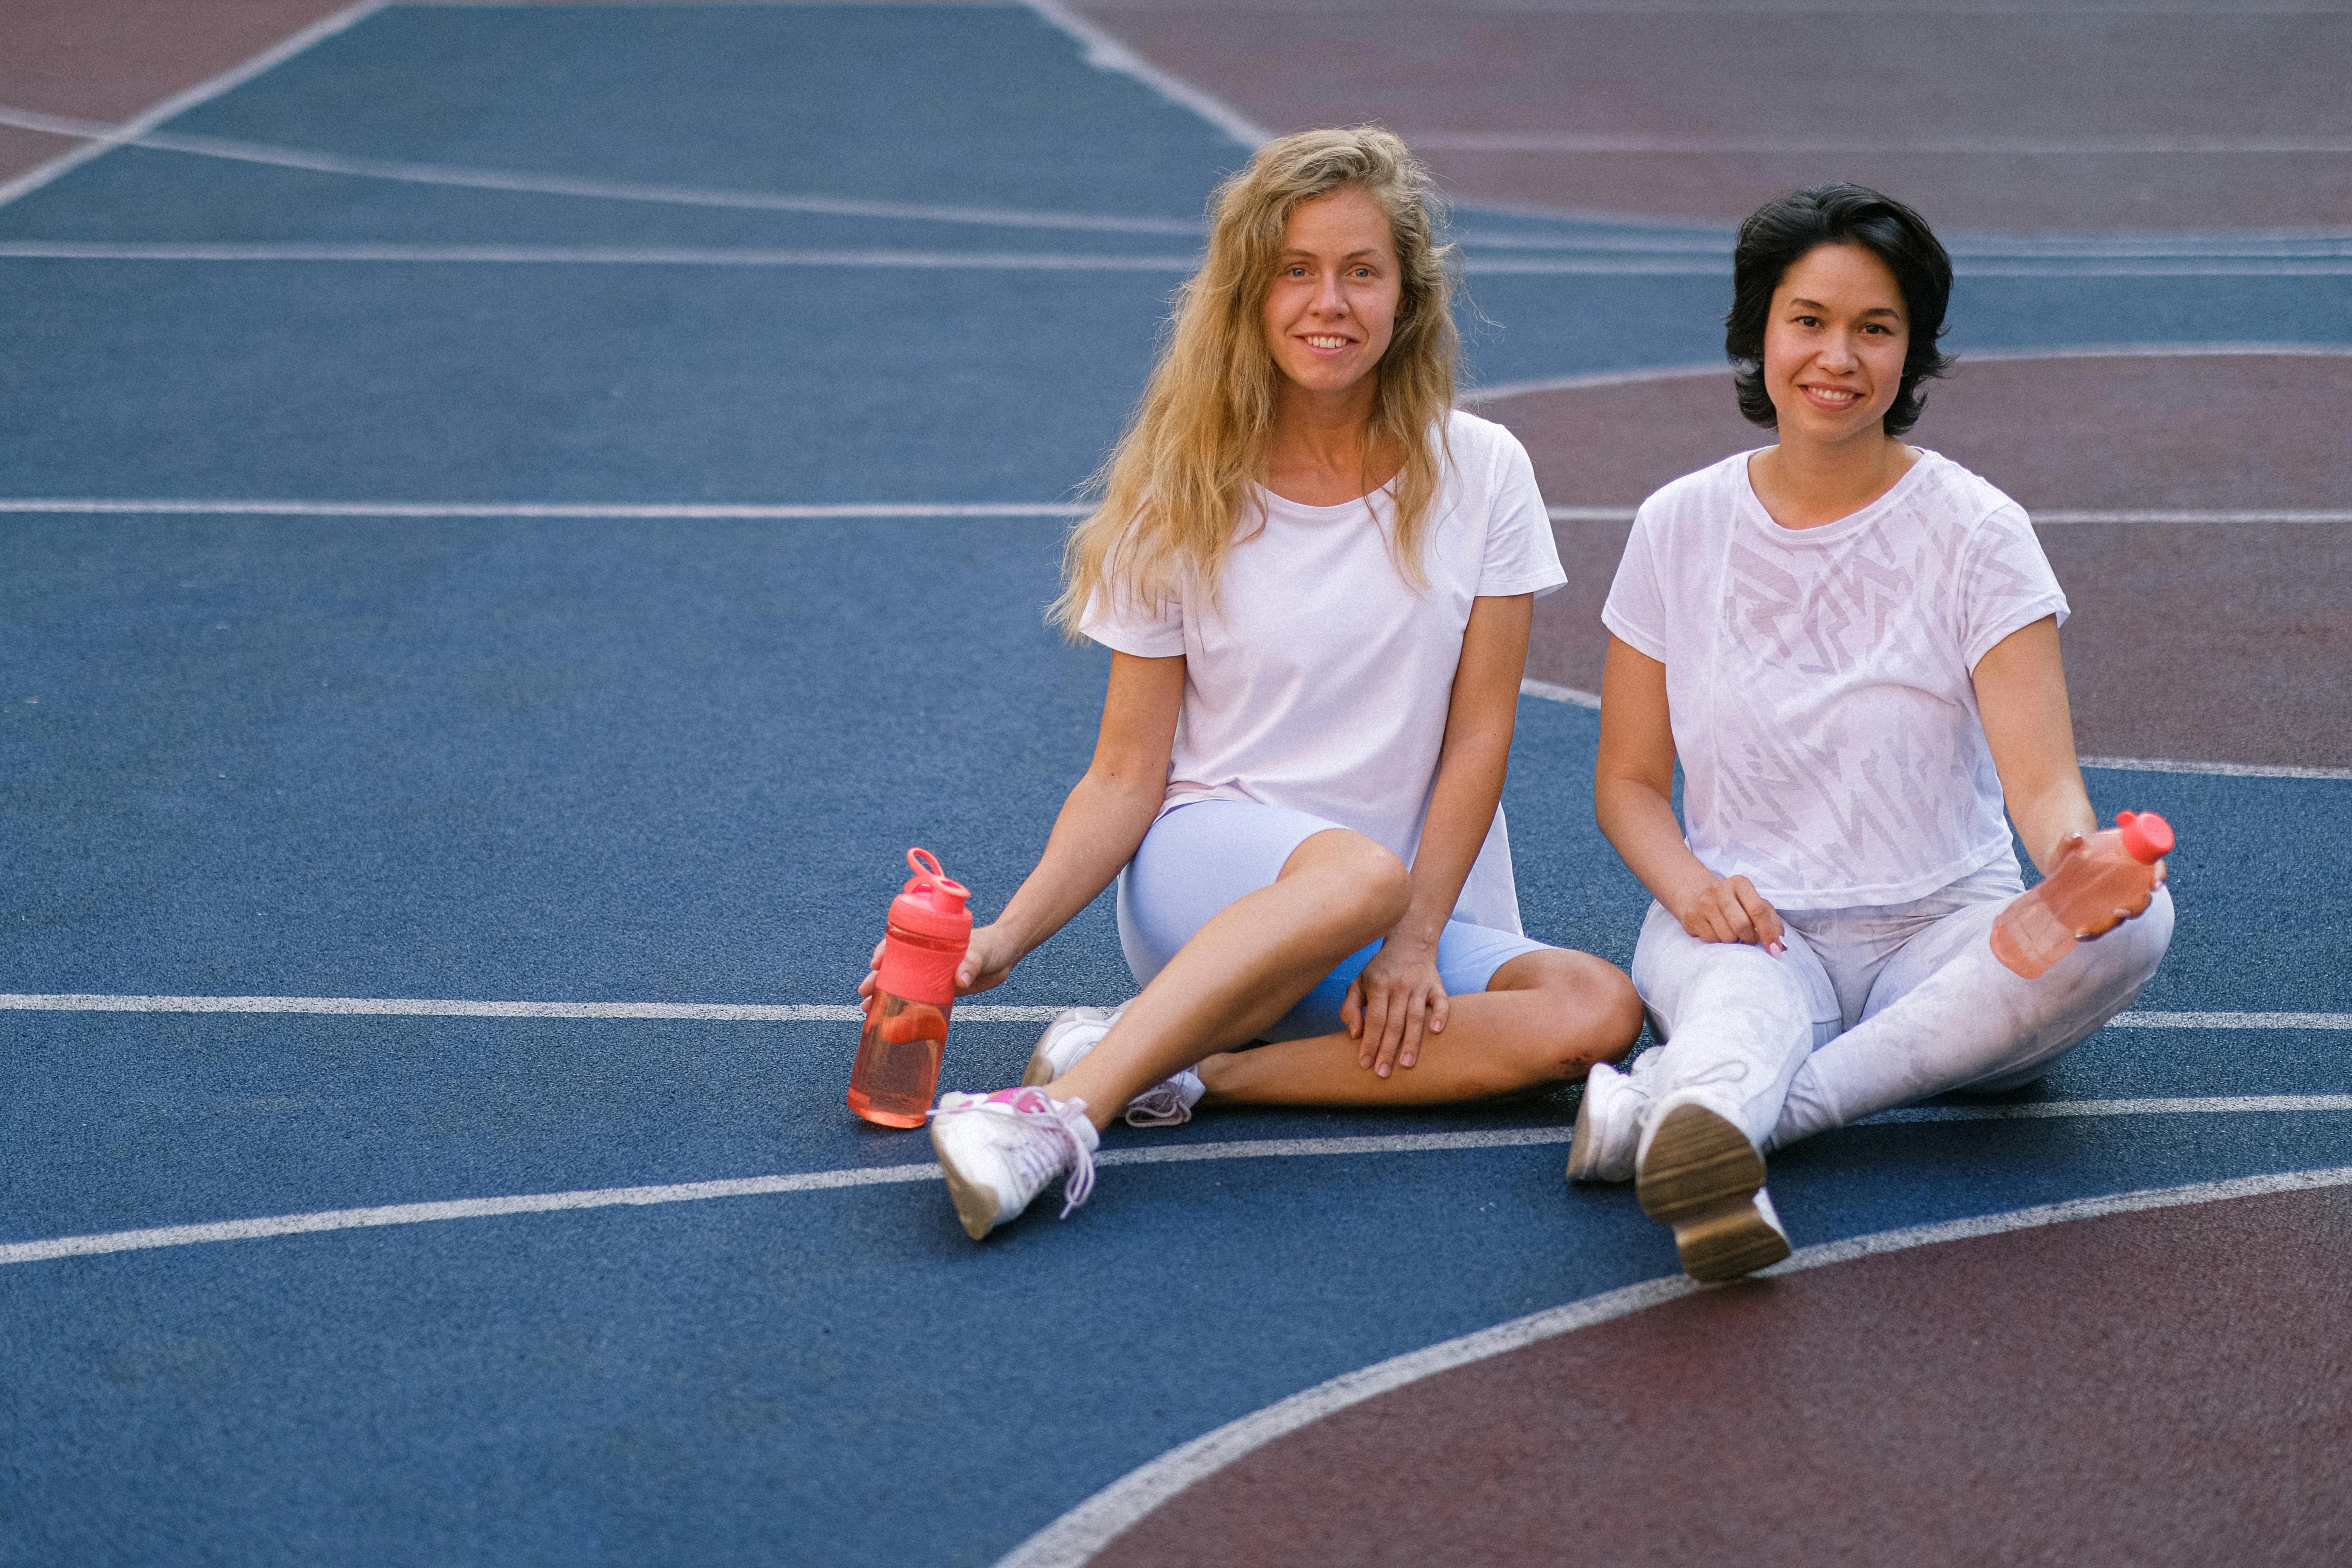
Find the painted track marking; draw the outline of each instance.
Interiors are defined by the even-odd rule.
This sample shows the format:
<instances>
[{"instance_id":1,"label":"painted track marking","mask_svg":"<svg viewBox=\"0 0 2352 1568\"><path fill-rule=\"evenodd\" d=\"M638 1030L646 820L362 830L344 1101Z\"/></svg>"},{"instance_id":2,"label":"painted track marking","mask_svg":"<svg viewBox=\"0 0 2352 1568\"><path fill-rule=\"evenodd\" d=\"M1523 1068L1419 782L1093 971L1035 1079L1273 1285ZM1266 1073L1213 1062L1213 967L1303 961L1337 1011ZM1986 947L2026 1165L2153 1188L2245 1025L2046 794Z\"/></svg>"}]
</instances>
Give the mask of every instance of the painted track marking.
<instances>
[{"instance_id":1,"label":"painted track marking","mask_svg":"<svg viewBox=\"0 0 2352 1568\"><path fill-rule=\"evenodd\" d=\"M1772 154L1799 155L1914 154L2024 155L2340 154L2352 152L2352 138L2257 135L2133 135L2063 138L1985 136L1918 139L1727 138L1563 132L1400 132L1410 146L1443 151L1557 153L1573 154Z\"/></svg>"},{"instance_id":2,"label":"painted track marking","mask_svg":"<svg viewBox=\"0 0 2352 1568\"><path fill-rule=\"evenodd\" d=\"M1344 1373L1204 1434L1139 1468L1087 1499L1000 1559L996 1568L1080 1568L1115 1538L1178 1494L1278 1438L1349 1407L1428 1377L1710 1289L1683 1276L1671 1276L1605 1292ZM1926 1226L1906 1227L1803 1248L1759 1277L1769 1278L1921 1247L2110 1215L2352 1184L2352 1166L2197 1184L2078 1200Z\"/></svg>"},{"instance_id":3,"label":"painted track marking","mask_svg":"<svg viewBox=\"0 0 2352 1568\"><path fill-rule=\"evenodd\" d=\"M384 0L363 0L295 33L238 66L168 98L126 122L111 125L77 121L86 129L51 133L87 137L84 143L0 185L0 206L42 187L115 147L139 142L164 121L236 88L283 61L350 27L382 7ZM42 131L48 127L26 123L26 116L0 121Z\"/></svg>"},{"instance_id":4,"label":"painted track marking","mask_svg":"<svg viewBox=\"0 0 2352 1568\"><path fill-rule=\"evenodd\" d=\"M92 139L106 145L135 145L152 151L397 183L724 209L792 212L815 215L998 226L1198 237L1204 231L1198 219L1060 213L942 204L920 204L789 193L730 191L351 156L265 143L140 130L137 134L113 134L131 129L0 107L0 125Z\"/></svg>"},{"instance_id":5,"label":"painted track marking","mask_svg":"<svg viewBox=\"0 0 2352 1568\"><path fill-rule=\"evenodd\" d=\"M324 1015L362 1016L425 1016L715 1021L727 1022L856 1022L864 1013L855 1005L604 1002L295 996L79 994L0 994L0 1011ZM2124 1012L2109 1019L2104 1027L2352 1031L2352 1013L2301 1012ZM967 1004L957 1006L956 1019L975 1022L1045 1022L1068 1005L999 1005Z\"/></svg>"},{"instance_id":6,"label":"painted track marking","mask_svg":"<svg viewBox=\"0 0 2352 1568\"><path fill-rule=\"evenodd\" d=\"M875 519L1004 519L1087 516L1095 509L1081 503L863 503L812 504L356 501L146 498L0 498L0 513L167 515L261 515L332 518L629 519L667 520L820 521Z\"/></svg>"},{"instance_id":7,"label":"painted track marking","mask_svg":"<svg viewBox=\"0 0 2352 1568\"><path fill-rule=\"evenodd\" d=\"M2054 359L2243 356L2352 357L2352 343L2239 341L2213 342L2174 342L2068 345L2042 348L1966 351L1960 353L1961 364ZM1456 402L1467 405L1549 392L1591 390L1661 381L1730 375L1732 367L1721 360L1676 365L1634 368L1528 380L1465 389Z\"/></svg>"},{"instance_id":8,"label":"painted track marking","mask_svg":"<svg viewBox=\"0 0 2352 1568\"><path fill-rule=\"evenodd\" d=\"M975 268L1004 270L1192 272L1201 264L1198 255L1076 255L1056 252L966 252L951 250L829 249L360 242L269 242L13 240L0 243L0 259L139 263L314 263L471 265L580 265ZM2352 256L2329 258L2162 258L1955 261L1958 278L2352 277ZM1584 276L1599 277L1731 276L1729 259L1672 256L1495 257L1471 254L1461 264L1470 275Z\"/></svg>"},{"instance_id":9,"label":"painted track marking","mask_svg":"<svg viewBox=\"0 0 2352 1568\"><path fill-rule=\"evenodd\" d=\"M906 1163L716 1181L380 1205L45 1238L0 1245L0 1267L112 1253L414 1224L834 1190L936 1179L940 1173L937 1163ZM1341 1157L1557 1145L1572 1141L1572 1126L1549 1126L1467 1132L1238 1141L1113 1151L1097 1156L1097 1166L1185 1163L1241 1159ZM1949 1114L1886 1113L1876 1121L2042 1120L2064 1115L2339 1112L2352 1110L2352 1096L2277 1096L2133 1101L2083 1101L2080 1112L2022 1107L1949 1108Z\"/></svg>"},{"instance_id":10,"label":"painted track marking","mask_svg":"<svg viewBox=\"0 0 2352 1568\"><path fill-rule=\"evenodd\" d=\"M1272 139L1272 134L1224 100L1150 63L1112 34L1071 11L1056 0L1022 0L1037 16L1080 44L1087 63L1097 68L1131 77L1171 102L1200 116L1247 149L1255 150Z\"/></svg>"}]
</instances>

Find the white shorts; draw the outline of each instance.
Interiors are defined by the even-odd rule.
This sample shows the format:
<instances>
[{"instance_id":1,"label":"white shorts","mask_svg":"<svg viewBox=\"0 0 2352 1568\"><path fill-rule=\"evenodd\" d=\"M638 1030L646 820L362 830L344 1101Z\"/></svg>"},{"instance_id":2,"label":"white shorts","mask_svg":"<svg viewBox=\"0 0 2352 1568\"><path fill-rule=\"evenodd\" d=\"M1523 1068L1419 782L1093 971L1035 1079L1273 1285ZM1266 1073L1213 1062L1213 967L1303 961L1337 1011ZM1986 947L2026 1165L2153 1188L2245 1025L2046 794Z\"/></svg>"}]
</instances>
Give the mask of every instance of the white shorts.
<instances>
[{"instance_id":1,"label":"white shorts","mask_svg":"<svg viewBox=\"0 0 2352 1568\"><path fill-rule=\"evenodd\" d=\"M1274 882L1289 857L1307 837L1344 826L1289 808L1246 802L1204 799L1181 805L1160 816L1118 881L1117 914L1123 952L1138 985L1147 984L1204 924L1236 900ZM1457 918L1447 922L1439 942L1436 967L1450 996L1484 991L1499 967L1523 953L1546 951L1549 945L1520 935L1478 926ZM1307 1038L1343 1031L1340 1010L1349 983L1379 950L1377 942L1352 953L1263 1035L1268 1041Z\"/></svg>"}]
</instances>

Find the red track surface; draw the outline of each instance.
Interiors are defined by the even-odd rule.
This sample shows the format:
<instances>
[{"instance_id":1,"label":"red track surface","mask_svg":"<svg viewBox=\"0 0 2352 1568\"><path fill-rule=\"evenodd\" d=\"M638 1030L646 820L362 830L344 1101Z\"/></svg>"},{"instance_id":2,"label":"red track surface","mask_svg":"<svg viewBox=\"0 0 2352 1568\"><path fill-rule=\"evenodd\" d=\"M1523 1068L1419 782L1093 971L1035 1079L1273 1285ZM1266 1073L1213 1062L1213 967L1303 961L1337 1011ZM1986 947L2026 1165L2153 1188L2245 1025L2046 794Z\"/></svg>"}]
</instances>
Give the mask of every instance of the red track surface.
<instances>
[{"instance_id":1,"label":"red track surface","mask_svg":"<svg viewBox=\"0 0 2352 1568\"><path fill-rule=\"evenodd\" d=\"M1108 1568L1178 1568L1178 1564L1356 1565L1845 1563L2161 1564L2340 1563L2352 1560L2352 1494L2343 1483L2352 1444L2352 1194L2336 1189L2132 1214L1927 1247L1690 1297L1417 1383L1303 1428L1180 1494L1093 1560Z\"/></svg>"},{"instance_id":2,"label":"red track surface","mask_svg":"<svg viewBox=\"0 0 2352 1568\"><path fill-rule=\"evenodd\" d=\"M5 0L0 25L0 106L102 122L119 122L260 54L291 34L344 7L334 0L207 0L200 6L167 0ZM13 177L79 146L76 140L0 126L0 182Z\"/></svg>"},{"instance_id":3,"label":"red track surface","mask_svg":"<svg viewBox=\"0 0 2352 1568\"><path fill-rule=\"evenodd\" d=\"M1311 0L1081 0L1080 7L1154 60L1279 132L1377 119L1418 143L1458 198L1732 223L1773 192L1827 178L1852 179L1901 194L1950 230L1999 232L2187 229L2352 222L2352 94L2343 90L2352 14L2245 14L2220 5L2200 16L2024 7L1521 6L1469 3L1338 5ZM1475 137L1608 138L1635 150L1577 143L1481 152L1465 140Z\"/></svg>"},{"instance_id":4,"label":"red track surface","mask_svg":"<svg viewBox=\"0 0 2352 1568\"><path fill-rule=\"evenodd\" d=\"M2045 526L2040 535L2076 611L2063 632L2080 747L2085 754L2156 756L2265 764L2352 765L2352 534L2339 524L2137 522ZM2339 436L2352 422L2352 358L2238 355L1979 362L1935 386L1914 440L1961 461L2039 510L2342 509L2352 495L2352 459ZM1528 446L1547 500L1558 506L1630 507L1666 479L1772 437L1738 417L1727 374L1516 396L1480 405ZM1598 616L1627 531L1622 522L1555 524L1570 586L1539 604L1529 673L1563 685L1596 689L1607 639Z\"/></svg>"}]
</instances>

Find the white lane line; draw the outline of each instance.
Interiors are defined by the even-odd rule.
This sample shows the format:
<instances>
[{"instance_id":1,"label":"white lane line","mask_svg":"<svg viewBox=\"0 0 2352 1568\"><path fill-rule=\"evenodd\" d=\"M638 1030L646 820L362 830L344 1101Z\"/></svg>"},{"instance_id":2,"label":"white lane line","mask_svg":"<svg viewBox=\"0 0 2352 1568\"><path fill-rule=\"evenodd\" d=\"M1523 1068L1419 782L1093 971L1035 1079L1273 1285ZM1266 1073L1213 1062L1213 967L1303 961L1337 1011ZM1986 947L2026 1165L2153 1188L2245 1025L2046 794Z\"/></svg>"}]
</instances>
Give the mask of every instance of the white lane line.
<instances>
[{"instance_id":1,"label":"white lane line","mask_svg":"<svg viewBox=\"0 0 2352 1568\"><path fill-rule=\"evenodd\" d=\"M1200 265L1197 255L1138 255L839 248L835 249L366 242L93 241L16 240L0 243L0 259L151 263L299 263L464 265L657 266L1165 272L1190 273ZM2352 276L2352 256L2337 259L2151 260L2067 263L2030 261L1956 264L1956 275L2051 278ZM1467 274L1595 277L1729 276L1728 262L1679 258L1631 259L1616 257L1517 258L1473 256L1463 262Z\"/></svg>"},{"instance_id":2,"label":"white lane line","mask_svg":"<svg viewBox=\"0 0 2352 1568\"><path fill-rule=\"evenodd\" d=\"M1960 355L1962 364L2096 358L2234 357L2242 356L2352 357L2352 344L2242 341L2212 342L2173 342L2073 345L2042 348L1964 351ZM1466 390L1455 400L1465 406L1536 394L1597 389L1662 381L1731 375L1731 366L1721 361L1639 368L1517 381Z\"/></svg>"},{"instance_id":3,"label":"white lane line","mask_svg":"<svg viewBox=\"0 0 2352 1568\"><path fill-rule=\"evenodd\" d=\"M2342 780L2352 779L2352 768L2341 767L2252 764L2173 759L2086 756L2078 759L2082 767L2236 777Z\"/></svg>"},{"instance_id":4,"label":"white lane line","mask_svg":"<svg viewBox=\"0 0 2352 1568\"><path fill-rule=\"evenodd\" d=\"M1087 516L1094 508L1081 503L877 503L800 504L333 501L272 500L28 498L0 498L0 513L27 513L161 515L258 515L343 518L606 519L798 521L921 519L1008 519Z\"/></svg>"},{"instance_id":5,"label":"white lane line","mask_svg":"<svg viewBox=\"0 0 2352 1568\"><path fill-rule=\"evenodd\" d=\"M2183 760L2082 756L2078 763L2085 768L2223 776L2322 780L2352 780L2352 768L2239 763ZM1528 678L1521 680L1520 694L1597 710L1601 704L1598 693ZM1631 521L1631 509L1619 512L1597 509L1550 508L1552 521Z\"/></svg>"},{"instance_id":6,"label":"white lane line","mask_svg":"<svg viewBox=\"0 0 2352 1568\"><path fill-rule=\"evenodd\" d=\"M908 1163L771 1176L362 1207L72 1236L0 1245L0 1266L110 1253L363 1228L620 1206L644 1206L921 1181L940 1177L937 1163ZM1097 1165L1125 1166L1251 1159L1323 1158L1548 1146L1573 1141L1570 1125L1462 1132L1237 1141L1115 1150L1097 1155ZM2310 1096L2210 1100L2086 1101L2086 1115L2133 1114L2132 1107L2150 1106L2155 1113L2352 1110L2352 1097ZM1991 1120L1999 1115L1976 1116L1972 1112L1951 1116L1897 1116L1902 1120Z\"/></svg>"},{"instance_id":7,"label":"white lane line","mask_svg":"<svg viewBox=\"0 0 2352 1568\"><path fill-rule=\"evenodd\" d=\"M1520 682L1520 694L1594 710L1600 709L1601 700L1598 693L1527 678Z\"/></svg>"},{"instance_id":8,"label":"white lane line","mask_svg":"<svg viewBox=\"0 0 2352 1568\"><path fill-rule=\"evenodd\" d=\"M1884 1111L1864 1119L1858 1125L1889 1122L1928 1122L2091 1118L2144 1115L2259 1113L2294 1113L2352 1111L2352 1095L2278 1095L2043 1101L2015 1105L1917 1107Z\"/></svg>"},{"instance_id":9,"label":"white lane line","mask_svg":"<svg viewBox=\"0 0 2352 1568\"><path fill-rule=\"evenodd\" d=\"M2268 509L2203 509L2084 510L2053 509L2033 510L2031 515L2034 524L2337 524L2352 521L2352 509L2301 510Z\"/></svg>"},{"instance_id":10,"label":"white lane line","mask_svg":"<svg viewBox=\"0 0 2352 1568\"><path fill-rule=\"evenodd\" d=\"M1225 101L1147 61L1118 37L1055 0L1024 0L1030 10L1081 44L1087 63L1098 68L1135 79L1175 104L1193 111L1247 149L1255 150L1271 140L1271 133Z\"/></svg>"},{"instance_id":11,"label":"white lane line","mask_svg":"<svg viewBox=\"0 0 2352 1568\"><path fill-rule=\"evenodd\" d=\"M2352 275L2352 258L2081 258L1953 259L1955 278L2013 277L2017 278L2323 277ZM1635 262L1605 258L1503 258L1471 256L1465 260L1465 270L1473 274L1512 275L1670 276L1732 276L1730 259L1659 258Z\"/></svg>"},{"instance_id":12,"label":"white lane line","mask_svg":"<svg viewBox=\"0 0 2352 1568\"><path fill-rule=\"evenodd\" d=\"M2275 509L2154 509L2123 510L2036 509L2030 514L2035 525L2146 524L2206 525L2288 524L2292 525L2352 523L2352 509L2306 510ZM1580 507L1564 505L1547 508L1552 521L1631 522L1637 510L1632 507Z\"/></svg>"},{"instance_id":13,"label":"white lane line","mask_svg":"<svg viewBox=\"0 0 2352 1568\"><path fill-rule=\"evenodd\" d=\"M445 999L276 996L203 996L72 994L0 994L0 1011L273 1014L386 1016L656 1020L776 1023L855 1023L863 1020L863 1012L855 1005L773 1005L678 1003L592 1003ZM964 1005L955 1010L956 1020L982 1022L1045 1022L1060 1009L1047 1006Z\"/></svg>"},{"instance_id":14,"label":"white lane line","mask_svg":"<svg viewBox=\"0 0 2352 1568\"><path fill-rule=\"evenodd\" d=\"M2352 138L2338 136L2282 136L2271 134L2126 135L2048 138L1958 135L1938 138L1857 142L1849 139L1681 137L1621 132L1426 131L1399 133L1415 149L1473 152L1517 152L1597 154L1962 154L1967 155L2331 154L2352 153Z\"/></svg>"},{"instance_id":15,"label":"white lane line","mask_svg":"<svg viewBox=\"0 0 2352 1568\"><path fill-rule=\"evenodd\" d=\"M0 1246L0 1266L109 1253L381 1226L627 1205L645 1205L918 1181L939 1177L937 1164L911 1164L730 1180L365 1207L51 1238Z\"/></svg>"},{"instance_id":16,"label":"white lane line","mask_svg":"<svg viewBox=\"0 0 2352 1568\"><path fill-rule=\"evenodd\" d=\"M2108 1020L2107 1027L2225 1029L2284 1029L2339 1031L2352 1030L2352 1013L2292 1012L2126 1012Z\"/></svg>"},{"instance_id":17,"label":"white lane line","mask_svg":"<svg viewBox=\"0 0 2352 1568\"><path fill-rule=\"evenodd\" d=\"M109 138L108 145L131 143L154 151L399 183L735 210L783 211L815 215L972 225L1202 237L1202 225L1195 219L1072 214L939 204L919 204L786 193L770 193L673 186L342 155L228 139L145 132L134 136L115 136L116 127L0 107L0 123L61 135Z\"/></svg>"},{"instance_id":18,"label":"white lane line","mask_svg":"<svg viewBox=\"0 0 2352 1568\"><path fill-rule=\"evenodd\" d=\"M856 1022L864 1016L855 1005L655 1003L292 996L79 994L0 994L0 1011L289 1014L370 1016L688 1020L735 1022ZM2124 1012L2107 1020L2107 1028L2352 1030L2352 1013L2288 1012ZM954 1011L956 1019L982 1022L1045 1022L1066 1006L962 1004ZM1572 694L1560 700L1593 706L1599 700L1566 688L1549 688Z\"/></svg>"},{"instance_id":19,"label":"white lane line","mask_svg":"<svg viewBox=\"0 0 2352 1568\"><path fill-rule=\"evenodd\" d=\"M509 501L467 502L122 498L0 498L0 513L215 515L261 515L364 518L603 519L791 521L881 519L999 519L1087 516L1094 508L1085 503L589 503ZM2036 523L2300 524L2339 524L2352 521L2352 510L2237 510L2106 511L2049 510L2032 513ZM1627 522L1634 516L1634 508L1551 506L1547 512L1553 521ZM2241 764L2149 763L2159 771L2231 771ZM2142 765L2113 759L2096 765ZM2308 776L2338 776L2325 769ZM2307 776L2291 771L2279 776Z\"/></svg>"},{"instance_id":20,"label":"white lane line","mask_svg":"<svg viewBox=\"0 0 2352 1568\"><path fill-rule=\"evenodd\" d=\"M1137 1468L1085 1500L1001 1558L995 1568L1079 1568L1121 1533L1190 1487L1282 1436L1357 1405L1436 1374L1708 1289L1684 1276L1671 1276L1609 1291L1414 1352L1334 1378L1211 1431ZM1906 1227L1803 1248L1760 1276L1774 1277L1906 1249L2105 1216L2284 1193L2325 1190L2352 1184L2352 1166L2249 1177L2077 1200L1940 1224Z\"/></svg>"},{"instance_id":21,"label":"white lane line","mask_svg":"<svg viewBox=\"0 0 2352 1568\"><path fill-rule=\"evenodd\" d=\"M92 242L0 241L0 259L157 262L416 264L452 265L584 265L1076 271L1188 272L1199 267L1198 257L1102 254L854 249L738 248L342 242Z\"/></svg>"},{"instance_id":22,"label":"white lane line","mask_svg":"<svg viewBox=\"0 0 2352 1568\"><path fill-rule=\"evenodd\" d=\"M111 125L77 121L84 129L52 132L88 137L84 143L0 185L0 206L50 184L65 174L118 146L138 142L163 121L230 90L287 59L353 26L381 7L384 0L364 0L299 31L235 68L163 100L128 121ZM48 126L25 124L27 118L21 115L1 121L45 131ZM40 121L56 117L32 116Z\"/></svg>"}]
</instances>

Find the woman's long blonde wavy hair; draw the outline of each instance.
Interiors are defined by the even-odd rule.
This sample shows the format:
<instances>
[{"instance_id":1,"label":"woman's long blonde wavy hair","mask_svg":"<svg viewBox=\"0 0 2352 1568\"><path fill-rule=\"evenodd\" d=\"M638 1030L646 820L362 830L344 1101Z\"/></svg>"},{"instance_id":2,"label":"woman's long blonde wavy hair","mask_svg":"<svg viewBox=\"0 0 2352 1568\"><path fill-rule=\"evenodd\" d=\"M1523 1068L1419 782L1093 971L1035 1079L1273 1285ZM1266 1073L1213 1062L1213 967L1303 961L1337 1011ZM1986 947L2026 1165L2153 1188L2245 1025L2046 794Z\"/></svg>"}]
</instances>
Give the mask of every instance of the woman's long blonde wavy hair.
<instances>
[{"instance_id":1,"label":"woman's long blonde wavy hair","mask_svg":"<svg viewBox=\"0 0 2352 1568\"><path fill-rule=\"evenodd\" d=\"M1134 417L1093 481L1101 500L1066 542L1063 589L1050 617L1074 638L1090 604L1143 609L1175 599L1191 584L1214 596L1223 560L1243 531L1254 488L1263 478L1281 378L1265 337L1264 307L1280 258L1288 218L1301 204L1344 187L1365 190L1386 212L1401 267L1401 293L1391 342L1376 368L1377 384L1365 446L1366 456L1404 455L1392 483L1391 556L1407 582L1424 586L1423 549L1447 452L1444 424L1453 404L1459 341L1450 310L1454 249L1437 239L1442 210L1429 174L1395 135L1373 126L1306 132L1270 142L1215 193L1205 264L1179 292L1167 344Z\"/></svg>"}]
</instances>

